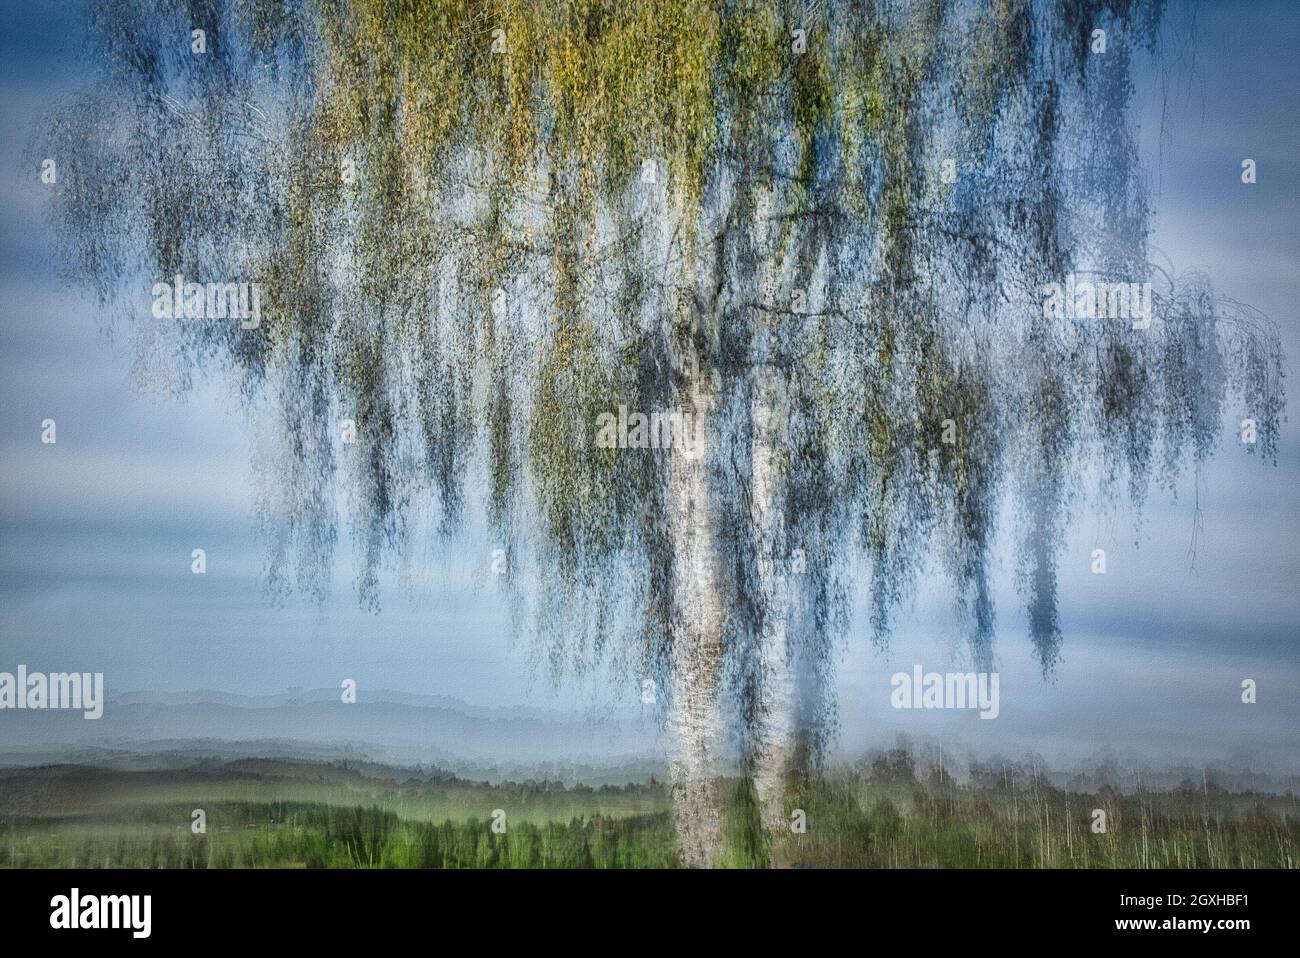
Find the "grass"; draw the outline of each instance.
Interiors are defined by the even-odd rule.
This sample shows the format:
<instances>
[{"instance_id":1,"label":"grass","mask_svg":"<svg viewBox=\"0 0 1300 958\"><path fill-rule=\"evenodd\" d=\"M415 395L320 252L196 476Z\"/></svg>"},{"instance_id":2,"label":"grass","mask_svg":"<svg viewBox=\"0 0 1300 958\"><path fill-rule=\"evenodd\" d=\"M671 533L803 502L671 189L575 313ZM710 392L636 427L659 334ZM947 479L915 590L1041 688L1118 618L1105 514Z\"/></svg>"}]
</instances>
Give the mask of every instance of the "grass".
<instances>
[{"instance_id":1,"label":"grass","mask_svg":"<svg viewBox=\"0 0 1300 958\"><path fill-rule=\"evenodd\" d=\"M668 789L657 783L595 788L534 782L495 785L375 766L250 759L232 763L200 762L182 769L139 772L65 765L0 773L0 867L317 868L664 868L678 864ZM1019 867L1292 868L1300 861L1300 816L1295 795L1221 791L1208 782L1167 791L1067 791L1014 767L961 784L936 769L917 775L909 762L878 761L791 783L786 814L804 813L806 832L768 834L758 825L757 805L747 780L724 779L721 865L731 867ZM199 807L206 813L206 833L191 832L192 813ZM1093 809L1106 811L1106 833L1092 831ZM505 834L492 830L495 809L506 811Z\"/></svg>"},{"instance_id":2,"label":"grass","mask_svg":"<svg viewBox=\"0 0 1300 958\"><path fill-rule=\"evenodd\" d=\"M167 868L538 868L671 867L675 856L671 824L666 814L640 816L621 822L596 816L564 822L510 824L507 834L493 834L489 819L435 822L407 821L376 806L336 806L308 803L271 802L222 804L211 809L207 834L194 836L187 825L125 823L53 822L4 835L3 864L16 867Z\"/></svg>"}]
</instances>

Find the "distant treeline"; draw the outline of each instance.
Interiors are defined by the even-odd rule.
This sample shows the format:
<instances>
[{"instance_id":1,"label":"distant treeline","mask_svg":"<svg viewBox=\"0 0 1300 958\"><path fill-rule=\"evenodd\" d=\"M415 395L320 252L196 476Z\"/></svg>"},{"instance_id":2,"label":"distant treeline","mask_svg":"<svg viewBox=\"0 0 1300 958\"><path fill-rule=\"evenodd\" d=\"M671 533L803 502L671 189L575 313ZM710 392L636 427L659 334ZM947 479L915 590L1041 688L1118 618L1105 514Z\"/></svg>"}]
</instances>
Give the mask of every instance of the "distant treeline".
<instances>
[{"instance_id":1,"label":"distant treeline","mask_svg":"<svg viewBox=\"0 0 1300 958\"><path fill-rule=\"evenodd\" d=\"M667 786L656 782L594 788L535 781L500 785L467 782L442 773L357 765L257 759L150 771L61 766L0 772L0 867L608 868L673 867L679 860ZM785 822L762 825L750 781L725 779L723 865L739 867L1295 867L1300 860L1300 812L1295 794L1228 791L1207 778L1165 790L1104 785L1090 792L1056 786L1035 763L973 763L958 781L946 765L899 747L817 777L790 780ZM193 829L196 809L202 809L204 829Z\"/></svg>"}]
</instances>

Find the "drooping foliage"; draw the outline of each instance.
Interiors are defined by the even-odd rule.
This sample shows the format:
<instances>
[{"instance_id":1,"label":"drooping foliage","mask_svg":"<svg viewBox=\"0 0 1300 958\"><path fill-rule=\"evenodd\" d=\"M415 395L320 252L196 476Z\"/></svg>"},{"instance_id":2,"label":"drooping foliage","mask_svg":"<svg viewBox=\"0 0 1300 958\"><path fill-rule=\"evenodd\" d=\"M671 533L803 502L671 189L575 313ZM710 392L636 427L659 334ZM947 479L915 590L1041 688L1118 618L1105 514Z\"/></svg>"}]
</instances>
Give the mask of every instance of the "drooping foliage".
<instances>
[{"instance_id":1,"label":"drooping foliage","mask_svg":"<svg viewBox=\"0 0 1300 958\"><path fill-rule=\"evenodd\" d=\"M136 0L93 8L95 81L51 120L49 149L64 169L55 212L75 263L135 331L142 382L183 389L192 368L222 368L276 428L263 508L271 586L322 592L336 545L336 494L351 502L363 603L377 604L380 569L412 547L430 520L453 536L481 506L516 575L537 578L518 593L557 673L611 660L639 673L665 675L674 638L673 450L602 448L593 441L602 412L708 409L704 429L727 684L741 727L767 708L762 636L775 618L785 621L799 677L799 725L814 755L834 724L827 679L853 603L865 592L878 640L923 565L935 558L953 578L976 661L991 661L994 622L989 563L999 515L1007 504L1018 519L1015 550L1034 643L1047 671L1059 653L1055 566L1071 506L1091 468L1133 497L1211 454L1227 405L1258 422L1258 451L1274 456L1282 401L1280 354L1267 324L1216 299L1204 280L1169 277L1147 265L1148 209L1129 112L1132 60L1156 44L1160 5L1123 0L797 3L778 0ZM146 293L179 273L192 281L256 282L263 292L261 324L154 320ZM1071 277L1154 285L1153 323L1045 316L1043 288ZM340 419L356 420L357 444L339 442ZM190 30L205 30L206 53L193 52Z\"/></svg>"}]
</instances>

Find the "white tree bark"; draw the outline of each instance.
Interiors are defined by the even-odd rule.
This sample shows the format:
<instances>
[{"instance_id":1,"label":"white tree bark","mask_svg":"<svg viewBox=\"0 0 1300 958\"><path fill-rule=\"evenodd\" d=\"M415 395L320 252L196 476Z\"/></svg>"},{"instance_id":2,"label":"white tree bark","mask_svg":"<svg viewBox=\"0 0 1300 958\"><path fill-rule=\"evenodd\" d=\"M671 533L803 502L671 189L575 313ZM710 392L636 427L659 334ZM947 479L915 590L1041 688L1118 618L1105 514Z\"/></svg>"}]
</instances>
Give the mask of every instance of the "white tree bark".
<instances>
[{"instance_id":1,"label":"white tree bark","mask_svg":"<svg viewBox=\"0 0 1300 958\"><path fill-rule=\"evenodd\" d=\"M673 684L668 722L674 748L670 764L677 831L684 862L689 867L711 867L722 835L717 790L717 752L721 737L721 718L717 696L722 663L724 615L717 580L715 537L715 508L708 479L709 417L712 410L712 397L696 376L688 397L698 434L697 454L689 456L674 447L670 471L668 505L674 545L674 629L671 667Z\"/></svg>"},{"instance_id":2,"label":"white tree bark","mask_svg":"<svg viewBox=\"0 0 1300 958\"><path fill-rule=\"evenodd\" d=\"M751 402L752 439L751 444L752 514L758 563L758 593L764 613L759 641L760 703L748 746L763 825L772 831L784 826L784 781L794 748L794 700L796 690L789 645L788 590L789 556L784 554L784 517L780 499L783 492L778 450L784 448L783 437L788 417L788 398L781 372L769 365L757 369Z\"/></svg>"}]
</instances>

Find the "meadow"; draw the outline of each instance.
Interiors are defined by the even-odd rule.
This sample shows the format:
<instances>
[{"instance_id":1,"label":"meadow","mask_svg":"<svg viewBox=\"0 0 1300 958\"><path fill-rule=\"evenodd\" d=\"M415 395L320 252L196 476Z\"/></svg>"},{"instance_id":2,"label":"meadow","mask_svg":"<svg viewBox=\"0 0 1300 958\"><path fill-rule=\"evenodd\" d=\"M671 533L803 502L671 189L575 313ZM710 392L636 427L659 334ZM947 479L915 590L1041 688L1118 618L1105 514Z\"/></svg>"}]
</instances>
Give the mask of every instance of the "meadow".
<instances>
[{"instance_id":1,"label":"meadow","mask_svg":"<svg viewBox=\"0 0 1300 958\"><path fill-rule=\"evenodd\" d=\"M356 763L260 759L237 761L200 760L181 768L141 769L61 765L0 771L0 867L287 868L666 868L679 864L667 786L654 781L596 788L535 781L499 784L465 781L443 773ZM724 851L719 864L730 867L995 868L1293 868L1300 862L1300 809L1296 795L1222 790L1207 780L1166 791L1098 789L1092 793L1055 787L1035 770L1015 765L981 768L959 783L939 768L918 769L906 753L896 752L795 782L787 813L807 828L770 834L760 826L751 786L744 779L719 780L724 810ZM1106 814L1106 832L1094 832L1095 809ZM205 831L192 830L196 809L203 810ZM504 811L504 834L492 827L496 810Z\"/></svg>"}]
</instances>

